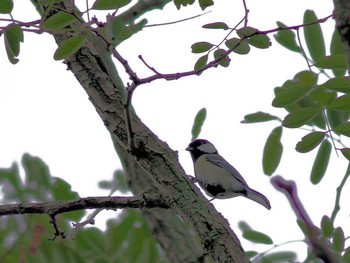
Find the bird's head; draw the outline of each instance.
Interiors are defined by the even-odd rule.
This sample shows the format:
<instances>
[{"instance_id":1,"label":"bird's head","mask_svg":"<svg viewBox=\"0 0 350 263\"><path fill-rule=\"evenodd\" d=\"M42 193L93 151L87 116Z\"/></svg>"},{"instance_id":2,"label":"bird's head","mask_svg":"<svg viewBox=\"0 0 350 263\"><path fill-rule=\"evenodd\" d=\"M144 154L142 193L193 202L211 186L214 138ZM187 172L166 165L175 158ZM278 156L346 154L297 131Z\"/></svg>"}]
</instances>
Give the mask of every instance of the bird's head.
<instances>
[{"instance_id":1,"label":"bird's head","mask_svg":"<svg viewBox=\"0 0 350 263\"><path fill-rule=\"evenodd\" d=\"M210 142L208 140L202 139L196 139L190 143L186 149L188 151L189 151L194 161L202 155L205 154L217 154L218 152L214 145Z\"/></svg>"}]
</instances>

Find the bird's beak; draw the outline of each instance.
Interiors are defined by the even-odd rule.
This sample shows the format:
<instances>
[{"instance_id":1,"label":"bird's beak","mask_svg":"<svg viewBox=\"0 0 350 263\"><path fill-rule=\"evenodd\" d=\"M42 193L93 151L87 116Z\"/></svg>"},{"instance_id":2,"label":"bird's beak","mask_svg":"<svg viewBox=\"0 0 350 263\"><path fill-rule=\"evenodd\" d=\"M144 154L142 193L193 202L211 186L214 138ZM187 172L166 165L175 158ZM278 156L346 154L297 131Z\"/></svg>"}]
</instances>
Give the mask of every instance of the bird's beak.
<instances>
[{"instance_id":1,"label":"bird's beak","mask_svg":"<svg viewBox=\"0 0 350 263\"><path fill-rule=\"evenodd\" d=\"M189 146L184 150L190 151L194 149L193 148Z\"/></svg>"}]
</instances>

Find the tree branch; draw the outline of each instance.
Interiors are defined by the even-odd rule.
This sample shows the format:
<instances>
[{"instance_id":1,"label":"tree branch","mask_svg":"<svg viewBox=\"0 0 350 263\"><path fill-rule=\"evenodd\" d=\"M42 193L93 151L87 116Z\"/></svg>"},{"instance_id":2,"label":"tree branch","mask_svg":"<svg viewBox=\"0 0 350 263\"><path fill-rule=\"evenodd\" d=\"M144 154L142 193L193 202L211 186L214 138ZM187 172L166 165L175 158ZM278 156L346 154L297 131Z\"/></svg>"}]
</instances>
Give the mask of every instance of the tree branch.
<instances>
[{"instance_id":1,"label":"tree branch","mask_svg":"<svg viewBox=\"0 0 350 263\"><path fill-rule=\"evenodd\" d=\"M164 142L159 139L138 117L133 110L130 114L135 136L136 151L128 151L128 137L125 116L125 86L115 81L115 77L109 74L114 70L109 68L110 56L108 45L92 32L86 40L83 47L65 61L69 70L73 72L75 76L88 95L90 100L106 126L111 133L120 150L126 152L146 173L154 183L163 202L169 205L174 212L193 228L200 238L206 255L211 256L215 262L250 262L245 255L239 240L230 227L228 223L215 209L213 205L209 203L199 189L188 180L185 173L178 160L178 155ZM52 33L58 45L72 36L74 32L65 32L61 33ZM85 26L78 21L73 25L75 32L79 32L79 28ZM45 7L50 8L57 5L63 6L64 2ZM50 13L56 12L51 9Z\"/></svg>"},{"instance_id":2,"label":"tree branch","mask_svg":"<svg viewBox=\"0 0 350 263\"><path fill-rule=\"evenodd\" d=\"M47 214L51 216L73 211L89 209L111 209L134 208L170 208L157 194L144 194L143 196L129 197L88 197L75 200L64 200L41 203L35 203L0 205L0 216L23 214Z\"/></svg>"},{"instance_id":3,"label":"tree branch","mask_svg":"<svg viewBox=\"0 0 350 263\"><path fill-rule=\"evenodd\" d=\"M283 177L279 176L274 176L271 180L272 185L279 191L285 194L288 200L298 219L302 222L305 227L305 230L303 230L309 249L317 258L321 259L325 262L334 263L339 262L339 260L331 247L331 245L326 239L322 238L322 234L320 228L317 227L312 221L300 200L297 193L297 189L296 185L294 181L286 181Z\"/></svg>"}]
</instances>

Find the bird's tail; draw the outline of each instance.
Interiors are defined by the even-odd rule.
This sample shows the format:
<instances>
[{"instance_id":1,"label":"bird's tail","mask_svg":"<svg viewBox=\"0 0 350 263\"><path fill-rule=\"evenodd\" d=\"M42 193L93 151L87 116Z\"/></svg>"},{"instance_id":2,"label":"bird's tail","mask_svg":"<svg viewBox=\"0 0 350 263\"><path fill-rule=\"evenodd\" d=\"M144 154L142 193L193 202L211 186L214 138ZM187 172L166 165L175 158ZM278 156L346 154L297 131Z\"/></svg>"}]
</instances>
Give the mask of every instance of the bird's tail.
<instances>
[{"instance_id":1,"label":"bird's tail","mask_svg":"<svg viewBox=\"0 0 350 263\"><path fill-rule=\"evenodd\" d=\"M247 190L247 198L248 198L260 204L269 210L271 209L270 201L262 194L252 189Z\"/></svg>"}]
</instances>

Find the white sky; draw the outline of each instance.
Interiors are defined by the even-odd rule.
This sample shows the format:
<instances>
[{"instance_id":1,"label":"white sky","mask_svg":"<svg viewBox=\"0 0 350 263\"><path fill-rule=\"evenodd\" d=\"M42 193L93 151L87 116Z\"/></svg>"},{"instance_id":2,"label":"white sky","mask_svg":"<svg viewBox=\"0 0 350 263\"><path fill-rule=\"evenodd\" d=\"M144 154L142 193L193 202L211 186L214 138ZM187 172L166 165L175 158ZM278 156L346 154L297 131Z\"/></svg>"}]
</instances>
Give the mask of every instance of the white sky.
<instances>
[{"instance_id":1,"label":"white sky","mask_svg":"<svg viewBox=\"0 0 350 263\"><path fill-rule=\"evenodd\" d=\"M307 66L303 58L282 48L274 41L273 36L269 35L274 45L268 50L253 49L246 56L232 55L230 67L211 69L201 75L170 82L158 81L139 87L134 94L133 104L144 123L173 149L179 151L180 161L188 174L193 174L192 162L188 153L184 150L189 143L193 118L199 109L206 106L208 115L200 137L208 139L214 143L221 154L239 170L251 187L261 192L271 200L272 210L268 211L261 206L243 198L213 201L218 210L228 219L233 229L238 234L237 222L244 219L254 228L270 235L276 243L303 238L286 198L272 187L268 177L264 176L261 163L263 146L269 133L279 123L240 125L243 115L261 110L284 117L284 111L272 108L273 89L302 70L306 70ZM114 170L121 167L106 129L91 104L86 94L64 64L53 60L53 54L56 48L54 40L48 35L37 35L26 33L24 43L21 47L20 62L14 66L8 62L2 41L0 46L1 69L0 102L0 167L9 167L13 161L19 161L24 152L41 157L48 165L53 176L63 177L82 196L93 196L109 194L97 188L97 182L103 179L110 179ZM220 42L227 32L200 28L203 24L221 21L233 26L245 15L241 1L216 1L211 13L196 19L170 26L146 28L120 46L119 50L141 78L152 74L137 57L140 53L148 63L162 73L172 73L191 70L199 55L192 54L190 46L197 41ZM315 224L319 224L321 218L326 212L329 216L333 208L336 187L344 175L347 163L342 157L333 159L324 180L318 186L312 186L309 177L316 151L304 155L294 152L295 143L307 132L299 130L284 130L283 135L284 152L281 164L276 173L297 181L300 197ZM301 25L304 9L314 9L319 18L332 14L332 1L288 1L269 0L265 1L246 1L249 8L249 25L264 30L275 28L277 20L289 25ZM170 3L163 11L154 11L147 16L150 24L169 22L200 14L202 10L196 5L178 10ZM39 18L28 1L16 1L14 19L29 21ZM349 186L345 186L342 205L343 211L339 214L337 223L349 231L343 221L348 220L349 208L344 201L348 198ZM334 22L330 19L324 26L328 42ZM246 249L258 248L241 239ZM118 68L127 82L125 72L118 64ZM303 244L297 246L305 253ZM259 246L260 251L270 246ZM102 223L102 218L96 221Z\"/></svg>"}]
</instances>

